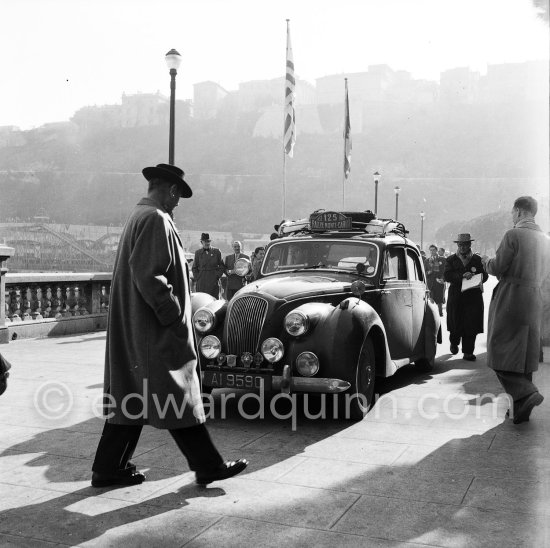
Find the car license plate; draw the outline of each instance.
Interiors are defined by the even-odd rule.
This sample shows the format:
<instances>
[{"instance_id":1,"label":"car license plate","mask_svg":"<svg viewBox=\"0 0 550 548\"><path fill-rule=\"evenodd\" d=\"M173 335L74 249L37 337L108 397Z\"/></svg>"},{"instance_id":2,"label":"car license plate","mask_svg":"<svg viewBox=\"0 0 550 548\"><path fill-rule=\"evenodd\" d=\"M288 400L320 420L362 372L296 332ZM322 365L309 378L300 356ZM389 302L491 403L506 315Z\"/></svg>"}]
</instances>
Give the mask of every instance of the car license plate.
<instances>
[{"instance_id":1,"label":"car license plate","mask_svg":"<svg viewBox=\"0 0 550 548\"><path fill-rule=\"evenodd\" d=\"M260 389L268 391L272 390L272 379L270 375L264 375L248 373L242 373L222 371L211 371L207 370L203 372L203 383L207 386L214 388Z\"/></svg>"}]
</instances>

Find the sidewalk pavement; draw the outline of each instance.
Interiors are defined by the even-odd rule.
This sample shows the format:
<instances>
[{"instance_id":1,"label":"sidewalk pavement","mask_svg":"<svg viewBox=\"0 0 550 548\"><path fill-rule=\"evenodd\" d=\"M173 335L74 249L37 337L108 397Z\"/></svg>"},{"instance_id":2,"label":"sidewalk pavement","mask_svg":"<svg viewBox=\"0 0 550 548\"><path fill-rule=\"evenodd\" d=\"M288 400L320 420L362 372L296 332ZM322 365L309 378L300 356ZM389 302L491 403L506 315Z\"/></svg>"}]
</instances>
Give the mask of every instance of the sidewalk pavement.
<instances>
[{"instance_id":1,"label":"sidewalk pavement","mask_svg":"<svg viewBox=\"0 0 550 548\"><path fill-rule=\"evenodd\" d=\"M248 457L250 467L237 477L199 488L169 433L145 426L134 460L140 470L147 470L148 480L136 487L95 489L90 486L91 464L104 421L94 415L93 404L102 393L104 332L81 336L17 341L2 346L0 350L13 364L8 390L0 399L0 546L160 546L165 547L234 546L407 547L418 546L539 548L550 545L550 353L534 378L546 400L535 409L529 422L515 426L505 415L507 403L482 394L501 394L500 385L485 363L485 339L480 335L477 346L478 362L471 363L449 354L447 340L441 346L436 368L431 374L419 373L409 365L378 385L383 395L362 423L328 419L308 419L300 408L294 430L292 418L276 418L284 409L250 421L243 417L236 399L228 400L225 419L220 417L223 392L216 395L215 417L207 424L225 459ZM240 402L250 415L258 409Z\"/></svg>"}]
</instances>

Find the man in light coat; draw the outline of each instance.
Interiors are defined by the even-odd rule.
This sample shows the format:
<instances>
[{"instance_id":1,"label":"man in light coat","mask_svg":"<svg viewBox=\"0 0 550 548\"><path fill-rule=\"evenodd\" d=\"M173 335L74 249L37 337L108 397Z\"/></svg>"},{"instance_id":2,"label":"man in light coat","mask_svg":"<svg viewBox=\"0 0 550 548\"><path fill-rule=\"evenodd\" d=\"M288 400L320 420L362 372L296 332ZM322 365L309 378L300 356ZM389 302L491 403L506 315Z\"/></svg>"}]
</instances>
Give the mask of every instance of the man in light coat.
<instances>
[{"instance_id":1,"label":"man in light coat","mask_svg":"<svg viewBox=\"0 0 550 548\"><path fill-rule=\"evenodd\" d=\"M235 265L238 259L242 258L250 260L249 256L241 252L242 246L240 241L234 241L232 245L234 253L226 256L224 260L225 272L227 276L226 295L226 300L230 301L236 292L244 286L245 276L238 275L235 271Z\"/></svg>"},{"instance_id":2,"label":"man in light coat","mask_svg":"<svg viewBox=\"0 0 550 548\"><path fill-rule=\"evenodd\" d=\"M247 461L224 462L212 441L204 424L205 418L197 369L197 360L191 312L188 268L183 247L173 222L173 211L181 198L191 198L192 191L183 178L184 172L175 166L161 164L143 169L143 174L149 182L148 195L139 202L128 218L119 242L112 279L107 332L104 387L106 421L93 464L92 487L141 484L146 478L130 461L138 442L143 425L149 425L169 431L187 460L191 470L195 471L197 483L204 484L235 475L246 467Z\"/></svg>"},{"instance_id":3,"label":"man in light coat","mask_svg":"<svg viewBox=\"0 0 550 548\"><path fill-rule=\"evenodd\" d=\"M523 196L515 200L512 211L514 227L506 232L493 259L484 259L488 273L498 277L499 282L493 293L489 311L487 365L494 370L505 391L510 395L514 403L510 414L515 424L527 421L534 407L542 403L543 397L532 381L532 373L538 369L543 299L541 295L541 287L550 270L550 241L534 220L537 210L537 201L529 196Z\"/></svg>"}]
</instances>

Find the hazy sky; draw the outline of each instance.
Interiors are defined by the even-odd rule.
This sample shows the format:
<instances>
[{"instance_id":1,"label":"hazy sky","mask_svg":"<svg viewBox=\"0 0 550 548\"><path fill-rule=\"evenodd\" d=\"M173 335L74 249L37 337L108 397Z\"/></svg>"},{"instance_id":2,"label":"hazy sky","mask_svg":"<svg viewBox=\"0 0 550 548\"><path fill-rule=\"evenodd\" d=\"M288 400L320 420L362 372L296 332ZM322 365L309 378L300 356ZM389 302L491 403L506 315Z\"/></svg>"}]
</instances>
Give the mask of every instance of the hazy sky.
<instances>
[{"instance_id":1,"label":"hazy sky","mask_svg":"<svg viewBox=\"0 0 550 548\"><path fill-rule=\"evenodd\" d=\"M169 96L169 76L164 60L165 53L173 47L184 57L177 78L177 98L192 98L192 84L207 80L215 81L228 90L236 89L240 81L280 77L284 74L285 60L286 18L290 19L296 76L314 82L317 77L336 73L365 71L370 64L384 63L396 70L408 70L417 78L438 79L441 71L460 66L469 66L484 73L488 64L548 58L548 27L540 20L530 0L134 0L0 0L0 17L3 23L0 35L0 125L15 125L25 129L52 121L68 120L81 106L119 103L122 93L161 92Z\"/></svg>"}]
</instances>

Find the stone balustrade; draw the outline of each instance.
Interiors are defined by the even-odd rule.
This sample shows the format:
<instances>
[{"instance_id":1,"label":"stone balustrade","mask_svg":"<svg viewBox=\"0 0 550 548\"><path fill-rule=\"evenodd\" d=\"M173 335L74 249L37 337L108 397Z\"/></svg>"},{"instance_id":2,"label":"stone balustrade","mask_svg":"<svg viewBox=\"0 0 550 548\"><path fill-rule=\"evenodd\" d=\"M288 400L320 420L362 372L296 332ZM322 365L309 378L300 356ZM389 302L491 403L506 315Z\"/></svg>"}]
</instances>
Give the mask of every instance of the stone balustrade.
<instances>
[{"instance_id":1,"label":"stone balustrade","mask_svg":"<svg viewBox=\"0 0 550 548\"><path fill-rule=\"evenodd\" d=\"M2 276L0 334L0 342L7 342L19 337L34 337L71 334L101 329L105 329L109 302L111 273L67 273L59 272L7 273L6 267Z\"/></svg>"}]
</instances>

